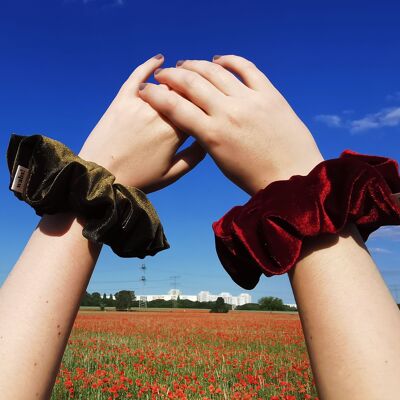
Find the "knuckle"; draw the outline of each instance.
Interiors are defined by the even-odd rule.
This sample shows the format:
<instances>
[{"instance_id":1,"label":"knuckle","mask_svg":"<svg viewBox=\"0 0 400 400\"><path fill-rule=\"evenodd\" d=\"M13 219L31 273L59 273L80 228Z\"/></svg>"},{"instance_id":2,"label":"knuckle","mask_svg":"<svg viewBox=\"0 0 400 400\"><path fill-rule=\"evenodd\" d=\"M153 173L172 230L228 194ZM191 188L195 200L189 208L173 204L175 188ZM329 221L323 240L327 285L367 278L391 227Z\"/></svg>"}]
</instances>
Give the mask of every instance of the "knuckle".
<instances>
[{"instance_id":1,"label":"knuckle","mask_svg":"<svg viewBox=\"0 0 400 400\"><path fill-rule=\"evenodd\" d=\"M271 91L265 91L264 93L260 94L262 96L262 100L258 101L260 109L262 107L263 107L269 110L274 110L282 108L286 102L286 101L283 96L278 93L279 92Z\"/></svg>"},{"instance_id":2,"label":"knuckle","mask_svg":"<svg viewBox=\"0 0 400 400\"><path fill-rule=\"evenodd\" d=\"M165 104L166 110L171 113L172 112L174 112L177 107L178 103L178 99L174 96L169 95L169 96L166 97Z\"/></svg>"},{"instance_id":3,"label":"knuckle","mask_svg":"<svg viewBox=\"0 0 400 400\"><path fill-rule=\"evenodd\" d=\"M221 71L225 70L225 68L218 64L212 63L210 63L210 65L211 69L218 72L223 72Z\"/></svg>"},{"instance_id":4,"label":"knuckle","mask_svg":"<svg viewBox=\"0 0 400 400\"><path fill-rule=\"evenodd\" d=\"M226 79L225 75L226 71L225 68L220 65L211 63L205 61L198 65L199 66L198 70L200 74L201 75L207 79L211 81L223 81Z\"/></svg>"},{"instance_id":5,"label":"knuckle","mask_svg":"<svg viewBox=\"0 0 400 400\"><path fill-rule=\"evenodd\" d=\"M237 63L237 64L243 68L248 69L253 69L257 68L255 64L251 61L241 56L235 55L231 55L228 57L231 57L232 61Z\"/></svg>"},{"instance_id":6,"label":"knuckle","mask_svg":"<svg viewBox=\"0 0 400 400\"><path fill-rule=\"evenodd\" d=\"M225 70L224 69L221 65L215 64L208 68L207 67L207 72L210 77L220 78Z\"/></svg>"},{"instance_id":7,"label":"knuckle","mask_svg":"<svg viewBox=\"0 0 400 400\"><path fill-rule=\"evenodd\" d=\"M183 82L185 86L191 87L195 86L198 80L198 76L194 73L185 73L183 77Z\"/></svg>"},{"instance_id":8,"label":"knuckle","mask_svg":"<svg viewBox=\"0 0 400 400\"><path fill-rule=\"evenodd\" d=\"M241 60L242 69L246 71L253 71L257 68L253 62L247 60L243 60L242 62Z\"/></svg>"},{"instance_id":9,"label":"knuckle","mask_svg":"<svg viewBox=\"0 0 400 400\"><path fill-rule=\"evenodd\" d=\"M188 66L197 66L202 64L202 60L185 60L183 65Z\"/></svg>"},{"instance_id":10,"label":"knuckle","mask_svg":"<svg viewBox=\"0 0 400 400\"><path fill-rule=\"evenodd\" d=\"M135 79L136 75L140 74L144 69L143 63L142 65L137 66L131 73L128 79L128 80Z\"/></svg>"},{"instance_id":11,"label":"knuckle","mask_svg":"<svg viewBox=\"0 0 400 400\"><path fill-rule=\"evenodd\" d=\"M243 125L243 121L240 114L240 113L232 111L234 110L229 110L226 115L227 120L230 125L236 128L241 129Z\"/></svg>"},{"instance_id":12,"label":"knuckle","mask_svg":"<svg viewBox=\"0 0 400 400\"><path fill-rule=\"evenodd\" d=\"M241 129L243 126L246 115L246 110L244 109L248 106L243 105L233 104L231 106L226 108L225 113L225 118L229 125L233 126L233 127Z\"/></svg>"},{"instance_id":13,"label":"knuckle","mask_svg":"<svg viewBox=\"0 0 400 400\"><path fill-rule=\"evenodd\" d=\"M213 68L213 67L217 65L213 63L205 60L196 60L195 62L197 66L203 70L208 70Z\"/></svg>"},{"instance_id":14,"label":"knuckle","mask_svg":"<svg viewBox=\"0 0 400 400\"><path fill-rule=\"evenodd\" d=\"M137 85L136 81L137 82L136 76L132 73L123 83L121 87L121 91L131 90Z\"/></svg>"},{"instance_id":15,"label":"knuckle","mask_svg":"<svg viewBox=\"0 0 400 400\"><path fill-rule=\"evenodd\" d=\"M131 81L127 80L121 86L117 94L117 96L124 96L128 93L129 93L132 87Z\"/></svg>"}]
</instances>

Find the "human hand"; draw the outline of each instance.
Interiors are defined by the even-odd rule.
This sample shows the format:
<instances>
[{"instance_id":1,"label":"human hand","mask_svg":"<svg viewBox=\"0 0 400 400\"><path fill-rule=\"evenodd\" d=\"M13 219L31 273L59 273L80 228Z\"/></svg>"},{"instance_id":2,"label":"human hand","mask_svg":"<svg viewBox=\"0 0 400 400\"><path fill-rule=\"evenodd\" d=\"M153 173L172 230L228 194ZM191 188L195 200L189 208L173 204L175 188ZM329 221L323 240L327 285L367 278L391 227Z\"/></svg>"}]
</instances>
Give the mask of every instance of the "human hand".
<instances>
[{"instance_id":1,"label":"human hand","mask_svg":"<svg viewBox=\"0 0 400 400\"><path fill-rule=\"evenodd\" d=\"M193 60L179 61L176 68L168 68L157 70L155 76L160 85L148 84L142 85L138 95L169 120L174 126L195 137L210 154L227 177L251 195L275 181L289 178L293 175L306 174L323 159L310 132L298 117L284 98L259 69L251 62L241 57L231 55L214 58L213 62ZM161 85L167 85L171 90L166 90ZM234 74L238 75L241 79L236 78Z\"/></svg>"},{"instance_id":2,"label":"human hand","mask_svg":"<svg viewBox=\"0 0 400 400\"><path fill-rule=\"evenodd\" d=\"M137 187L145 192L157 190L170 184L189 171L204 158L205 152L200 145L196 142L181 152L175 153L187 138L186 134L178 131L148 104L138 96L139 85L144 81L163 63L164 59L162 55L157 55L136 68L128 79L123 85L115 98L87 139L79 154L80 157L88 161L92 161L106 168L116 176L116 182L126 185ZM163 91L169 91L163 84L158 88Z\"/></svg>"}]
</instances>

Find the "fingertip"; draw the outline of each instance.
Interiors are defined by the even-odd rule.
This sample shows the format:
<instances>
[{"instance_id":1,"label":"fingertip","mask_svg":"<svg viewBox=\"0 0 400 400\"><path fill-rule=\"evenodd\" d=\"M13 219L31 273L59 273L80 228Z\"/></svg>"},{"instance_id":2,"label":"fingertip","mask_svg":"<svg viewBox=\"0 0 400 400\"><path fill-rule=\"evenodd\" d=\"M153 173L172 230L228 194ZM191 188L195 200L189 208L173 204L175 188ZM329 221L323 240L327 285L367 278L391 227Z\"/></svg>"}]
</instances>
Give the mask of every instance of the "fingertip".
<instances>
[{"instance_id":1,"label":"fingertip","mask_svg":"<svg viewBox=\"0 0 400 400\"><path fill-rule=\"evenodd\" d=\"M146 70L151 72L163 65L164 61L164 57L161 53L152 57L143 63L142 66L145 67Z\"/></svg>"},{"instance_id":2,"label":"fingertip","mask_svg":"<svg viewBox=\"0 0 400 400\"><path fill-rule=\"evenodd\" d=\"M271 83L265 75L255 64L255 63L249 60L244 57L232 54L229 54L212 61L217 63L221 66L227 69L239 77L245 85L249 88L257 91L266 89L266 87L268 91L272 85Z\"/></svg>"},{"instance_id":3,"label":"fingertip","mask_svg":"<svg viewBox=\"0 0 400 400\"><path fill-rule=\"evenodd\" d=\"M138 85L138 95L142 97L142 98L146 98L146 100L152 97L153 90L152 86L157 86L155 85L147 82L143 82Z\"/></svg>"},{"instance_id":4,"label":"fingertip","mask_svg":"<svg viewBox=\"0 0 400 400\"><path fill-rule=\"evenodd\" d=\"M164 62L164 58L162 54L158 54L152 57L140 65L135 68L127 80L128 84L132 84L138 87L139 83L145 81L150 77L154 70L158 69Z\"/></svg>"},{"instance_id":5,"label":"fingertip","mask_svg":"<svg viewBox=\"0 0 400 400\"><path fill-rule=\"evenodd\" d=\"M138 89L140 91L142 91L147 85L147 83L140 83Z\"/></svg>"}]
</instances>

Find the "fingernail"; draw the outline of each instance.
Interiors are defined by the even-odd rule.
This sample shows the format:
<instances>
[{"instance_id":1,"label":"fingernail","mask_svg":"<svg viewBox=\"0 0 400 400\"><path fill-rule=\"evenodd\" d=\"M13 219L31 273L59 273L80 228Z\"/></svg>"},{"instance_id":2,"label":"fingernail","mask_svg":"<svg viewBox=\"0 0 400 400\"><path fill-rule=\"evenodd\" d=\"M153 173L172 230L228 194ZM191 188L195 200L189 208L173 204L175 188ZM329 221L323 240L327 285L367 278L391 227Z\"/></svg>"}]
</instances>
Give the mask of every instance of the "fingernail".
<instances>
[{"instance_id":1,"label":"fingernail","mask_svg":"<svg viewBox=\"0 0 400 400\"><path fill-rule=\"evenodd\" d=\"M148 84L146 83L140 83L139 86L139 91L143 90L146 86Z\"/></svg>"},{"instance_id":2,"label":"fingernail","mask_svg":"<svg viewBox=\"0 0 400 400\"><path fill-rule=\"evenodd\" d=\"M161 54L154 55L156 56L152 57L159 60L165 57L160 53Z\"/></svg>"},{"instance_id":3,"label":"fingernail","mask_svg":"<svg viewBox=\"0 0 400 400\"><path fill-rule=\"evenodd\" d=\"M213 60L216 60L220 58L222 56L220 55L215 55L213 58Z\"/></svg>"},{"instance_id":4,"label":"fingernail","mask_svg":"<svg viewBox=\"0 0 400 400\"><path fill-rule=\"evenodd\" d=\"M186 60L179 60L178 62L177 60L176 66L178 67L182 65L185 61Z\"/></svg>"},{"instance_id":5,"label":"fingernail","mask_svg":"<svg viewBox=\"0 0 400 400\"><path fill-rule=\"evenodd\" d=\"M158 74L162 69L163 68L158 68L154 71L154 75Z\"/></svg>"}]
</instances>

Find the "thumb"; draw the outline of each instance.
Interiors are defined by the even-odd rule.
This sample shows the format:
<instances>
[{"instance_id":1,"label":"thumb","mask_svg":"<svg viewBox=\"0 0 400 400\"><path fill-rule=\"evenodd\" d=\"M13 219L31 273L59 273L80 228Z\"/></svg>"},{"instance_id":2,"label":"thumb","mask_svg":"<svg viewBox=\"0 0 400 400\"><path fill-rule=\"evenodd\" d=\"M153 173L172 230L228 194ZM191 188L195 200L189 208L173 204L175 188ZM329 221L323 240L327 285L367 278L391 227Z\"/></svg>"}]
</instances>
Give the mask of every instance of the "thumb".
<instances>
[{"instance_id":1,"label":"thumb","mask_svg":"<svg viewBox=\"0 0 400 400\"><path fill-rule=\"evenodd\" d=\"M152 192L163 188L171 184L180 178L191 170L205 158L206 152L197 141L196 141L183 150L175 154L172 161L170 169L168 170L160 180L150 187L146 187L146 192Z\"/></svg>"}]
</instances>

